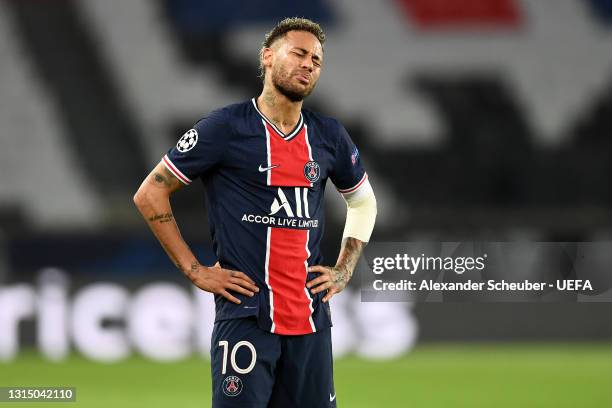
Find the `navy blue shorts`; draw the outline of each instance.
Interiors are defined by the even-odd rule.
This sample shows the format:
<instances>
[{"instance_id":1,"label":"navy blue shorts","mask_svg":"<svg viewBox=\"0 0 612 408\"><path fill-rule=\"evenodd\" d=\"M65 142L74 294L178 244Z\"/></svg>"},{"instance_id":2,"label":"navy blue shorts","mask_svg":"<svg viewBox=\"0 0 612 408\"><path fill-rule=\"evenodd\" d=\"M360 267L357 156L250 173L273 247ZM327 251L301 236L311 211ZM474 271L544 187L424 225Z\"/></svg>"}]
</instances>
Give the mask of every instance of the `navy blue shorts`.
<instances>
[{"instance_id":1,"label":"navy blue shorts","mask_svg":"<svg viewBox=\"0 0 612 408\"><path fill-rule=\"evenodd\" d=\"M293 336L277 335L260 329L255 318L241 318L216 322L212 334L211 363L213 394L213 408L237 407L260 408L301 408L336 407L336 397L333 381L333 372L331 338L331 330L327 329L310 334Z\"/></svg>"}]
</instances>

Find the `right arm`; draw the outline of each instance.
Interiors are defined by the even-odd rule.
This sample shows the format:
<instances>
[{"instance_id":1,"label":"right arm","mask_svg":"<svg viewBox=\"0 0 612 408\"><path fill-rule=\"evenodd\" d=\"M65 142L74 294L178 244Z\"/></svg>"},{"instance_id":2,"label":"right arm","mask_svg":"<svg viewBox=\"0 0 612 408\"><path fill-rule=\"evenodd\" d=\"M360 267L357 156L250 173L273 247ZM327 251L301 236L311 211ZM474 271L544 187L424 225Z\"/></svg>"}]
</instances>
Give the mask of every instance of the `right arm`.
<instances>
[{"instance_id":1,"label":"right arm","mask_svg":"<svg viewBox=\"0 0 612 408\"><path fill-rule=\"evenodd\" d=\"M183 239L174 218L169 198L171 194L182 186L182 182L178 179L160 162L145 179L134 196L134 203L171 260L196 286L208 292L218 294L235 303L240 303L240 300L233 296L228 289L251 297L259 290L251 278L242 272L224 269L217 265L213 267L206 267L200 264L189 247Z\"/></svg>"}]
</instances>

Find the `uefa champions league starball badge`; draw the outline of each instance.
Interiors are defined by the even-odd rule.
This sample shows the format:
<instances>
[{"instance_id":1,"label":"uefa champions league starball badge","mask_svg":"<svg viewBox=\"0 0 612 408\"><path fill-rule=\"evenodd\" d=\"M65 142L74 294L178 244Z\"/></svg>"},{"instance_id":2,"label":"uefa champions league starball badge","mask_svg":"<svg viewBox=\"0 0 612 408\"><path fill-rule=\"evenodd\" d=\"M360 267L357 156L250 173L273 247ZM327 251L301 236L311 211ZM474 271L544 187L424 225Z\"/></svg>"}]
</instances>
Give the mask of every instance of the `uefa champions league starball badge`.
<instances>
[{"instance_id":1,"label":"uefa champions league starball badge","mask_svg":"<svg viewBox=\"0 0 612 408\"><path fill-rule=\"evenodd\" d=\"M305 164L304 169L304 174L307 179L311 182L313 183L317 181L319 179L320 175L320 167L318 163L314 161L310 161Z\"/></svg>"},{"instance_id":2,"label":"uefa champions league starball badge","mask_svg":"<svg viewBox=\"0 0 612 408\"><path fill-rule=\"evenodd\" d=\"M192 149L196 144L198 140L198 132L194 129L190 129L181 137L177 143L176 147L179 152L184 153Z\"/></svg>"},{"instance_id":3,"label":"uefa champions league starball badge","mask_svg":"<svg viewBox=\"0 0 612 408\"><path fill-rule=\"evenodd\" d=\"M241 379L236 376L227 376L223 382L222 388L225 395L232 397L238 396L241 392L243 388L243 384Z\"/></svg>"}]
</instances>

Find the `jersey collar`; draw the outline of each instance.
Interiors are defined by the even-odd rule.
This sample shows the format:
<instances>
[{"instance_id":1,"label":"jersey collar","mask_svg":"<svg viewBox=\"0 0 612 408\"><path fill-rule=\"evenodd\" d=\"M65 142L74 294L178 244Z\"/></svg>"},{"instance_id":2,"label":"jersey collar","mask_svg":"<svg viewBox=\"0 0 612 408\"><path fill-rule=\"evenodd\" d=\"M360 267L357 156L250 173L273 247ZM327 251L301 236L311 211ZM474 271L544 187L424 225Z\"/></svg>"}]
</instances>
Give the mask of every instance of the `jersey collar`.
<instances>
[{"instance_id":1,"label":"jersey collar","mask_svg":"<svg viewBox=\"0 0 612 408\"><path fill-rule=\"evenodd\" d=\"M252 103L254 107L257 112L263 119L267 123L277 132L280 137L288 141L296 136L304 125L304 121L303 116L301 111L300 113L300 117L294 129L289 133L285 134L270 120L259 110L257 106L256 99L252 97Z\"/></svg>"}]
</instances>

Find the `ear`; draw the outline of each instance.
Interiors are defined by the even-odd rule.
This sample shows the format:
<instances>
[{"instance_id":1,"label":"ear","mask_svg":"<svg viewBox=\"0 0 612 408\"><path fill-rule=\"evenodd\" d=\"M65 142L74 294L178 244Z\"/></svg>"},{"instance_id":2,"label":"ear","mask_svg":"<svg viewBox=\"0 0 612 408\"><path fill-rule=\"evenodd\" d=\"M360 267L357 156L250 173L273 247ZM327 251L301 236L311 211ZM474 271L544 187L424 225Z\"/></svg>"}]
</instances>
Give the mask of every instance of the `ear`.
<instances>
[{"instance_id":1,"label":"ear","mask_svg":"<svg viewBox=\"0 0 612 408\"><path fill-rule=\"evenodd\" d=\"M268 47L269 48L264 48L262 54L262 65L266 68L271 68L273 60L274 55L274 51L272 48Z\"/></svg>"}]
</instances>

